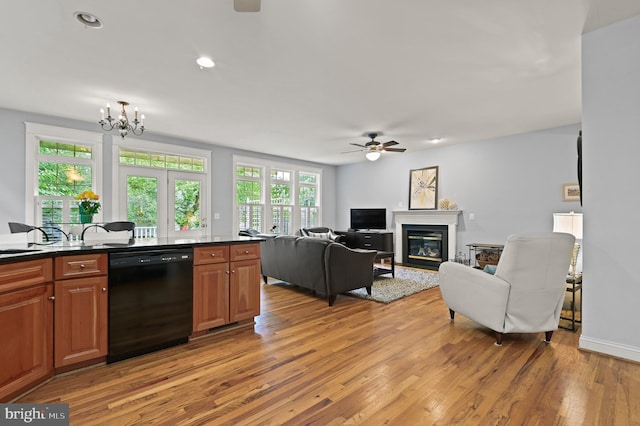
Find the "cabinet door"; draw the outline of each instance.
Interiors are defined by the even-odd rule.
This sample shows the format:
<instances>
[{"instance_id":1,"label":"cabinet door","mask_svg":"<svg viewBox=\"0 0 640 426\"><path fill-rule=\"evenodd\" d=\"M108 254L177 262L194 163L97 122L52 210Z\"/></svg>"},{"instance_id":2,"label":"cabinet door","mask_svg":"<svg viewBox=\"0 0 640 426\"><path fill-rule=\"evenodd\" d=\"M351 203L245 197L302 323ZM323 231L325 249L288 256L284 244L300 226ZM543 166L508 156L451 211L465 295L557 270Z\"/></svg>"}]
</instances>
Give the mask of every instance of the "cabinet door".
<instances>
[{"instance_id":1,"label":"cabinet door","mask_svg":"<svg viewBox=\"0 0 640 426\"><path fill-rule=\"evenodd\" d=\"M229 323L229 263L213 263L211 264L194 266L193 289L193 331L197 332L224 325Z\"/></svg>"},{"instance_id":2,"label":"cabinet door","mask_svg":"<svg viewBox=\"0 0 640 426\"><path fill-rule=\"evenodd\" d=\"M53 297L53 285L49 284L26 289L0 294L0 335L3 343L0 352L0 400L5 402L16 395L53 374L53 302L48 298Z\"/></svg>"},{"instance_id":3,"label":"cabinet door","mask_svg":"<svg viewBox=\"0 0 640 426\"><path fill-rule=\"evenodd\" d=\"M243 261L231 262L230 299L230 322L235 322L253 318L254 317L260 315L260 259L257 259Z\"/></svg>"},{"instance_id":4,"label":"cabinet door","mask_svg":"<svg viewBox=\"0 0 640 426\"><path fill-rule=\"evenodd\" d=\"M90 277L59 281L55 282L55 368L105 356L108 348L108 331L107 327L108 315L107 277Z\"/></svg>"}]
</instances>

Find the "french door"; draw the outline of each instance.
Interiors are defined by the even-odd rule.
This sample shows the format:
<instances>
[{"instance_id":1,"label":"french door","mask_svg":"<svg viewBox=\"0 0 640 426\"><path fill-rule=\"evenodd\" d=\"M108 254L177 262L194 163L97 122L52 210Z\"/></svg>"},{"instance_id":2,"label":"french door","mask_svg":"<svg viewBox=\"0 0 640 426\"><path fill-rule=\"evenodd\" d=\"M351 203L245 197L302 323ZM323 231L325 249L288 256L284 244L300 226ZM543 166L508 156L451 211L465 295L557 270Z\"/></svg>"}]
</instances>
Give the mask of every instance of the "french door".
<instances>
[{"instance_id":1,"label":"french door","mask_svg":"<svg viewBox=\"0 0 640 426\"><path fill-rule=\"evenodd\" d=\"M121 165L119 169L119 217L125 217L136 224L136 237L180 237L189 238L203 235L206 227L206 201L205 174L169 170L133 167Z\"/></svg>"}]
</instances>

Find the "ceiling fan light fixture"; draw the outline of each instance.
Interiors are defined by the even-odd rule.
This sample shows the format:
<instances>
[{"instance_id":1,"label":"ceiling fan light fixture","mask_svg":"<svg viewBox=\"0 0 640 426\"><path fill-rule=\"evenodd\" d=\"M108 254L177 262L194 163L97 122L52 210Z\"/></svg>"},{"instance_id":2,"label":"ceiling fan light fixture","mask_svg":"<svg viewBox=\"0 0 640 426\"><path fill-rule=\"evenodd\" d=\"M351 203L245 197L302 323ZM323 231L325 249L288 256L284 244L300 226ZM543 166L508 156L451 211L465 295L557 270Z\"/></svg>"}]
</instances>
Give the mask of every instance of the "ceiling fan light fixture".
<instances>
[{"instance_id":1,"label":"ceiling fan light fixture","mask_svg":"<svg viewBox=\"0 0 640 426\"><path fill-rule=\"evenodd\" d=\"M377 151L370 151L365 154L365 157L370 161L374 161L378 160L381 154Z\"/></svg>"}]
</instances>

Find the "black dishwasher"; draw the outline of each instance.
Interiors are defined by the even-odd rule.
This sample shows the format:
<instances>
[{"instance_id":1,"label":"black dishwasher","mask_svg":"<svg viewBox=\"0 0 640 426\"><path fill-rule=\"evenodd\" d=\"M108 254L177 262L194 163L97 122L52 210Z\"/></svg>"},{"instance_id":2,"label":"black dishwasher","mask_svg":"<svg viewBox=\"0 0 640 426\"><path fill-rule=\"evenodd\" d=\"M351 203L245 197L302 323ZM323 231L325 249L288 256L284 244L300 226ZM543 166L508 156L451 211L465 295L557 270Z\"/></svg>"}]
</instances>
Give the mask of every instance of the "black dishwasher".
<instances>
[{"instance_id":1,"label":"black dishwasher","mask_svg":"<svg viewBox=\"0 0 640 426\"><path fill-rule=\"evenodd\" d=\"M155 250L112 252L109 256L109 345L107 364L178 344L187 342L192 330L193 260L193 252L191 248L185 249L159 249Z\"/></svg>"}]
</instances>

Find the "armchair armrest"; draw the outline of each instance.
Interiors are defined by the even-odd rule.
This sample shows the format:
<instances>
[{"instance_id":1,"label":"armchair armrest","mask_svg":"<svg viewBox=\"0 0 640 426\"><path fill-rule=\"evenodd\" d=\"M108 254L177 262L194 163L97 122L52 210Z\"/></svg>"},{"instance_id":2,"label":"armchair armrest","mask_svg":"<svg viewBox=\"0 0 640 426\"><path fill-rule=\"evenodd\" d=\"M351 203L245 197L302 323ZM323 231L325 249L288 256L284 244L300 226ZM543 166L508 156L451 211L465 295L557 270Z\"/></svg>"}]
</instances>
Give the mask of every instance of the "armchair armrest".
<instances>
[{"instance_id":1,"label":"armchair armrest","mask_svg":"<svg viewBox=\"0 0 640 426\"><path fill-rule=\"evenodd\" d=\"M331 302L331 297L335 298L335 295L359 288L366 287L370 290L373 283L373 265L376 254L376 251L368 250L355 250L338 243L331 243L325 253L325 266L327 273L327 293Z\"/></svg>"},{"instance_id":2,"label":"armchair armrest","mask_svg":"<svg viewBox=\"0 0 640 426\"><path fill-rule=\"evenodd\" d=\"M450 309L499 332L504 331L505 316L510 289L510 285L500 278L477 269L453 262L445 262L440 265L439 271L440 289L445 302Z\"/></svg>"}]
</instances>

